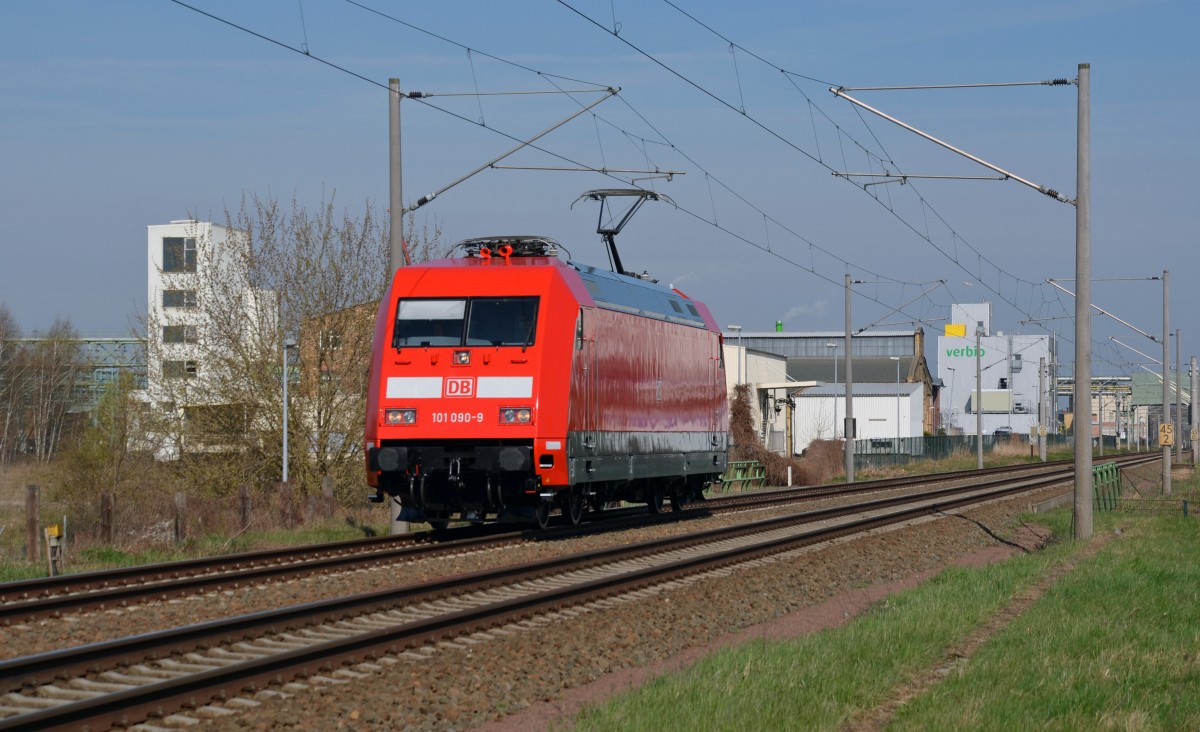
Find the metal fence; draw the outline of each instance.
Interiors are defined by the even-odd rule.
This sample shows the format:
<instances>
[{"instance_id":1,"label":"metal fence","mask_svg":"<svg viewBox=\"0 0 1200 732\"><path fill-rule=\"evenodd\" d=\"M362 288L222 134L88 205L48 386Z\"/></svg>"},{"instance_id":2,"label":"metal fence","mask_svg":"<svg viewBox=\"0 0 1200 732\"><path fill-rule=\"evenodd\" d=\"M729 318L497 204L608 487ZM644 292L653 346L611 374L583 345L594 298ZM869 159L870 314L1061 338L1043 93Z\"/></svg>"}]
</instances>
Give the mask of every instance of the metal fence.
<instances>
[{"instance_id":1,"label":"metal fence","mask_svg":"<svg viewBox=\"0 0 1200 732\"><path fill-rule=\"evenodd\" d=\"M879 438L854 440L854 459L856 468L880 467L906 464L914 460L938 460L947 459L955 455L975 455L977 450L977 437L973 435L941 435L909 438ZM1038 447L1025 435L984 435L983 440L983 452L988 455L999 445L1012 445L1031 449L1035 455ZM1071 445L1072 437L1068 435L1047 435L1048 448Z\"/></svg>"}]
</instances>

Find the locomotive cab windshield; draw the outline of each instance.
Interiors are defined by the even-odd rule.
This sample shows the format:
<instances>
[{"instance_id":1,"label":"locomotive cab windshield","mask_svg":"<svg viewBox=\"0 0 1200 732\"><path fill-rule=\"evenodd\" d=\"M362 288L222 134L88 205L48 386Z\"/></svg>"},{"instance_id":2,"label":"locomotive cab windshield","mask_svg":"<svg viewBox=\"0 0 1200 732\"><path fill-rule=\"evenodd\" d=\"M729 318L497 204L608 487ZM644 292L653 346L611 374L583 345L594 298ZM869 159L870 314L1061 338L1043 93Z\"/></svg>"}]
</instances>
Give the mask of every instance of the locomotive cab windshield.
<instances>
[{"instance_id":1,"label":"locomotive cab windshield","mask_svg":"<svg viewBox=\"0 0 1200 732\"><path fill-rule=\"evenodd\" d=\"M443 346L517 346L526 348L534 343L539 301L538 296L524 297L486 297L447 299L401 299L398 303L396 324L393 341L393 348Z\"/></svg>"}]
</instances>

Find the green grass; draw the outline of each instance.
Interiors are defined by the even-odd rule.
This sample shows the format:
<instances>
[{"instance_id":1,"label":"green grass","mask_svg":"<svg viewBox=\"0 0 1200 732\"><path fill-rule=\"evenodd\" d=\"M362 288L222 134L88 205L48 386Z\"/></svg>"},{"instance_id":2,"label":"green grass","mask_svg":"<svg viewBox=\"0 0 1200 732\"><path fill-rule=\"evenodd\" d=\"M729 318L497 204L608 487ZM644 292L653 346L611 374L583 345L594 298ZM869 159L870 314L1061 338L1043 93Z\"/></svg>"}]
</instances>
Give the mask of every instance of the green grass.
<instances>
[{"instance_id":1,"label":"green grass","mask_svg":"<svg viewBox=\"0 0 1200 732\"><path fill-rule=\"evenodd\" d=\"M1033 727L1067 729L1196 729L1200 724L1200 572L1194 557L1197 535L1196 519L1173 518L1139 519L1120 540L1110 542L1099 557L1086 562L1059 583L1037 604L1036 611L1019 618L983 649L962 672L908 705L897 719L896 729L1016 729Z\"/></svg>"},{"instance_id":2,"label":"green grass","mask_svg":"<svg viewBox=\"0 0 1200 732\"><path fill-rule=\"evenodd\" d=\"M223 535L207 535L189 540L178 546L166 546L126 549L104 546L91 547L74 551L68 546L65 557L65 568L68 574L103 569L178 561L191 558L224 555L272 548L336 542L364 538L363 530L343 523L332 522L327 524L314 523L296 529L249 532L232 537ZM16 558L0 559L0 583L48 576L45 561L35 564ZM387 535L387 525L372 526L378 535Z\"/></svg>"},{"instance_id":3,"label":"green grass","mask_svg":"<svg viewBox=\"0 0 1200 732\"><path fill-rule=\"evenodd\" d=\"M901 730L1128 729L1163 730L1200 729L1200 566L1194 559L1200 530L1194 517L1096 514L1096 535L1123 527L1123 535L1057 582L1032 608L1005 627L970 659L900 708L888 728ZM884 601L846 627L775 644L757 642L711 655L684 672L662 677L633 692L585 709L573 722L579 730L663 730L834 729L884 701L911 678L943 664L945 652L1053 566L1080 553L1082 543L1065 542L982 569L951 568L920 587ZM1059 536L1070 536L1070 509L1043 516ZM1176 494L1196 494L1195 480L1176 489Z\"/></svg>"}]
</instances>

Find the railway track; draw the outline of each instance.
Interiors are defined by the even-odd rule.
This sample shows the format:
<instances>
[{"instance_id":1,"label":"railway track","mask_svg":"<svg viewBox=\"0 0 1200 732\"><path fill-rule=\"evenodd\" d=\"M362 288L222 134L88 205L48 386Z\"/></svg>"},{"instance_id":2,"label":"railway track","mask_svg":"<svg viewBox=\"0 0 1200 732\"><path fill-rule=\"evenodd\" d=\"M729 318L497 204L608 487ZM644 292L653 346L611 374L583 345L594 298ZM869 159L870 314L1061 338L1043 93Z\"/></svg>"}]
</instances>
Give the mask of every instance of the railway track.
<instances>
[{"instance_id":1,"label":"railway track","mask_svg":"<svg viewBox=\"0 0 1200 732\"><path fill-rule=\"evenodd\" d=\"M826 508L734 526L445 579L437 582L286 608L0 663L0 679L6 680L0 729L100 729L173 714L175 710L208 708L210 714L229 713L229 706L207 707L214 700L230 700L247 691L332 673L346 664L371 664L390 654L407 653L453 637L485 643L491 631L542 614L587 612L590 606L673 583L695 581L698 577L823 541L1071 481L1072 468L1063 466L1037 477L996 478L921 494L878 498L850 506ZM1132 459L1151 462L1154 456Z\"/></svg>"},{"instance_id":2,"label":"railway track","mask_svg":"<svg viewBox=\"0 0 1200 732\"><path fill-rule=\"evenodd\" d=\"M928 475L719 496L668 514L648 515L643 508L615 509L593 514L583 526L556 525L546 530L507 530L501 525L470 526L439 532L427 532L253 552L20 581L0 585L0 624L9 625L76 613L105 610L276 581L487 550L523 542L558 540L596 531L618 531L728 512L783 506L827 498L850 497L877 492L1020 473L1034 474L1071 465L1070 460L1043 464L1006 466L983 471L969 470Z\"/></svg>"}]
</instances>

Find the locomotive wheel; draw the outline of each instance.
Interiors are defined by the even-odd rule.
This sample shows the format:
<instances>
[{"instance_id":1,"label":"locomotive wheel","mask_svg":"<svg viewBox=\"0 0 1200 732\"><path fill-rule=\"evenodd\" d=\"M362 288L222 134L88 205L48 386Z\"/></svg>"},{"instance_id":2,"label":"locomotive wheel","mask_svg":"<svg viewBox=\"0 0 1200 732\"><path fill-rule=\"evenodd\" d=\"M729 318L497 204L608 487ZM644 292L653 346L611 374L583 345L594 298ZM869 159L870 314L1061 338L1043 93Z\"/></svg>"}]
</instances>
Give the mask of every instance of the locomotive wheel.
<instances>
[{"instance_id":1,"label":"locomotive wheel","mask_svg":"<svg viewBox=\"0 0 1200 732\"><path fill-rule=\"evenodd\" d=\"M443 519L433 519L428 522L433 531L445 531L449 525L449 520Z\"/></svg>"},{"instance_id":2,"label":"locomotive wheel","mask_svg":"<svg viewBox=\"0 0 1200 732\"><path fill-rule=\"evenodd\" d=\"M584 498L581 490L574 489L569 491L566 500L566 513L569 524L573 526L581 524L584 512Z\"/></svg>"},{"instance_id":3,"label":"locomotive wheel","mask_svg":"<svg viewBox=\"0 0 1200 732\"><path fill-rule=\"evenodd\" d=\"M544 501L539 503L535 509L534 516L537 526L542 529L547 528L549 523L550 509L550 503Z\"/></svg>"},{"instance_id":4,"label":"locomotive wheel","mask_svg":"<svg viewBox=\"0 0 1200 732\"><path fill-rule=\"evenodd\" d=\"M650 512L653 514L661 514L663 510L664 499L665 497L663 488L660 486L656 486L650 490L647 504Z\"/></svg>"},{"instance_id":5,"label":"locomotive wheel","mask_svg":"<svg viewBox=\"0 0 1200 732\"><path fill-rule=\"evenodd\" d=\"M684 510L684 499L676 493L672 493L670 497L670 505L673 512L678 512Z\"/></svg>"}]
</instances>

